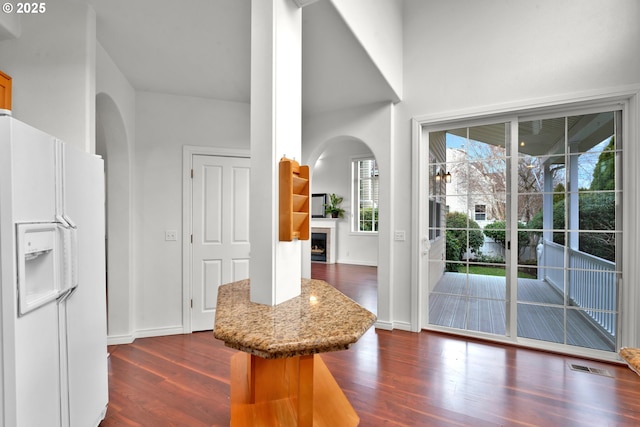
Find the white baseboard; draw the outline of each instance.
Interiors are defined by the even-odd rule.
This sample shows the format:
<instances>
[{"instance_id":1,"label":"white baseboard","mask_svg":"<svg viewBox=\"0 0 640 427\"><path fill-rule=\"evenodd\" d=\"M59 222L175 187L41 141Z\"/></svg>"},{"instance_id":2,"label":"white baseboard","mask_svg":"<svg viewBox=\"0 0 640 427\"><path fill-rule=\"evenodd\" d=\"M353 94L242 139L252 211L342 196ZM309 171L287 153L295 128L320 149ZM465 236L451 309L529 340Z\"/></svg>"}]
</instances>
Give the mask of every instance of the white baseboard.
<instances>
[{"instance_id":1,"label":"white baseboard","mask_svg":"<svg viewBox=\"0 0 640 427\"><path fill-rule=\"evenodd\" d=\"M107 345L114 345L129 344L133 342L138 338L142 338L162 336L182 334L185 332L182 326L175 326L173 327L148 329L135 331L133 334L127 335L112 335L107 337Z\"/></svg>"},{"instance_id":2,"label":"white baseboard","mask_svg":"<svg viewBox=\"0 0 640 427\"><path fill-rule=\"evenodd\" d=\"M405 331L412 332L411 324L407 322L397 322L379 321L379 320L373 325L377 329L388 330L392 330L396 329Z\"/></svg>"},{"instance_id":3,"label":"white baseboard","mask_svg":"<svg viewBox=\"0 0 640 427\"><path fill-rule=\"evenodd\" d=\"M413 332L411 325L409 322L393 322L394 329L396 329L406 331Z\"/></svg>"},{"instance_id":4,"label":"white baseboard","mask_svg":"<svg viewBox=\"0 0 640 427\"><path fill-rule=\"evenodd\" d=\"M131 335L112 335L107 337L107 345L116 345L129 344L131 343L135 340L135 336Z\"/></svg>"},{"instance_id":5,"label":"white baseboard","mask_svg":"<svg viewBox=\"0 0 640 427\"><path fill-rule=\"evenodd\" d=\"M185 329L181 326L173 326L175 327L157 328L142 330L138 330L135 334L136 338L142 338L151 337L172 335L183 334Z\"/></svg>"},{"instance_id":6,"label":"white baseboard","mask_svg":"<svg viewBox=\"0 0 640 427\"><path fill-rule=\"evenodd\" d=\"M355 265L368 266L377 267L377 263L376 262L360 260L344 259L337 259L336 262L338 264L348 264Z\"/></svg>"},{"instance_id":7,"label":"white baseboard","mask_svg":"<svg viewBox=\"0 0 640 427\"><path fill-rule=\"evenodd\" d=\"M376 321L374 325L375 328L378 329L389 330L393 330L393 324L392 322L380 321Z\"/></svg>"}]
</instances>

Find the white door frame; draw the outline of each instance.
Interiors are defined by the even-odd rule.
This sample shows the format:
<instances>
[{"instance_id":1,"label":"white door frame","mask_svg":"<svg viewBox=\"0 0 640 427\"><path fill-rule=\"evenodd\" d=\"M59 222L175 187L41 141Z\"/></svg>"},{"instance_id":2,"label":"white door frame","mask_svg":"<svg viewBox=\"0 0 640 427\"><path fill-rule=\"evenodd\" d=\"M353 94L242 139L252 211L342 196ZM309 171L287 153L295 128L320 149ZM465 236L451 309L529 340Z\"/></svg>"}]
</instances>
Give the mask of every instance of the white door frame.
<instances>
[{"instance_id":1,"label":"white door frame","mask_svg":"<svg viewBox=\"0 0 640 427\"><path fill-rule=\"evenodd\" d=\"M182 241L182 315L183 333L192 333L191 316L192 282L192 265L193 255L191 237L193 228L192 219L192 183L191 172L193 165L193 156L198 155L203 155L225 157L229 157L250 158L250 149L234 149L199 146L191 146L185 145L183 148L183 169L182 182L183 186Z\"/></svg>"},{"instance_id":2,"label":"white door frame","mask_svg":"<svg viewBox=\"0 0 640 427\"><path fill-rule=\"evenodd\" d=\"M412 147L412 230L414 230L411 245L411 329L418 332L424 328L423 309L427 301L421 285L429 274L422 261L425 251L429 251L429 240L425 240L427 201L421 185L425 178L424 156L428 154L424 145L423 128L440 126L451 127L457 122L468 123L472 121L535 114L581 108L598 107L608 103L617 103L622 110L624 151L623 162L623 187L625 191L625 199L623 207L623 228L625 235L632 237L623 240L623 278L629 279L640 276L640 264L632 262L640 255L640 247L633 238L640 235L640 205L640 194L636 188L638 178L637 165L640 161L640 148L637 143L640 136L640 85L633 85L614 89L598 90L492 106L444 113L440 113L414 117L411 121ZM640 312L636 312L640 304L640 287L622 283L619 308L621 314L619 318L620 346L640 346ZM576 354L588 357L595 357L591 352L577 350ZM501 339L497 338L493 341L514 343L514 339ZM615 358L615 354L608 354L605 358ZM543 342L538 348L546 349Z\"/></svg>"}]
</instances>

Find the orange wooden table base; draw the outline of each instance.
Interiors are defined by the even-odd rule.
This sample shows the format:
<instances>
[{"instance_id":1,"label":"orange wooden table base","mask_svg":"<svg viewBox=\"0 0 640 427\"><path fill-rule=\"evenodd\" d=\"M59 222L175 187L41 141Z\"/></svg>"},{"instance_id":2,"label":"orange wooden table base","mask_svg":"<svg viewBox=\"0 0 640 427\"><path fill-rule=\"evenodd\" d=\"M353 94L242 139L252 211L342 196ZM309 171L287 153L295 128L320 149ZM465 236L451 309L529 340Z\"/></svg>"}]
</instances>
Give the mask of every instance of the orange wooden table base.
<instances>
[{"instance_id":1,"label":"orange wooden table base","mask_svg":"<svg viewBox=\"0 0 640 427\"><path fill-rule=\"evenodd\" d=\"M240 352L231 359L231 427L286 426L311 427L358 426L359 418L319 355L298 356L276 359L266 359L246 353Z\"/></svg>"},{"instance_id":2,"label":"orange wooden table base","mask_svg":"<svg viewBox=\"0 0 640 427\"><path fill-rule=\"evenodd\" d=\"M322 427L350 427L359 425L359 418L318 354L324 352L346 350L364 334L375 322L376 316L322 280L301 279L301 294L272 307L250 301L250 284L248 279L219 286L214 333L215 337L225 342L227 346L242 351L231 358L231 427L277 426Z\"/></svg>"}]
</instances>

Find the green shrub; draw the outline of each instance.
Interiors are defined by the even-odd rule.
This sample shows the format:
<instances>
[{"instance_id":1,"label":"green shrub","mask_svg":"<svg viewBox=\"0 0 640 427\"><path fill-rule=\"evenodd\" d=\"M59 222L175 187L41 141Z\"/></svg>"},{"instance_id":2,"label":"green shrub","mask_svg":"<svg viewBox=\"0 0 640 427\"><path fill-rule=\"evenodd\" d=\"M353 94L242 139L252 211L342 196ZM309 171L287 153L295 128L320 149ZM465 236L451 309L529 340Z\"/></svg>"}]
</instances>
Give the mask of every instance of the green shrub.
<instances>
[{"instance_id":1,"label":"green shrub","mask_svg":"<svg viewBox=\"0 0 640 427\"><path fill-rule=\"evenodd\" d=\"M378 231L378 208L360 208L359 229L361 231Z\"/></svg>"},{"instance_id":2,"label":"green shrub","mask_svg":"<svg viewBox=\"0 0 640 427\"><path fill-rule=\"evenodd\" d=\"M478 253L484 242L484 237L479 225L465 214L458 212L451 212L446 215L446 257L448 261L461 261L464 255L468 250L475 254ZM458 265L454 263L447 263L446 267L447 271L458 271Z\"/></svg>"}]
</instances>

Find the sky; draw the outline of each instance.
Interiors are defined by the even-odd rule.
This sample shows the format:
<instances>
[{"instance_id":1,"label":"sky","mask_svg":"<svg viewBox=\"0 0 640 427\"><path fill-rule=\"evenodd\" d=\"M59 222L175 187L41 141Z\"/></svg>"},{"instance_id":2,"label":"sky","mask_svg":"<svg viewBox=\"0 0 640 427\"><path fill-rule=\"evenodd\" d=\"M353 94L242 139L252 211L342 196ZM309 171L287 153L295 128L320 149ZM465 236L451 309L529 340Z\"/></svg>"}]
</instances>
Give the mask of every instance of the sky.
<instances>
[{"instance_id":1,"label":"sky","mask_svg":"<svg viewBox=\"0 0 640 427\"><path fill-rule=\"evenodd\" d=\"M587 155L583 155L579 161L580 172L579 173L579 188L588 188L590 185L593 178L593 170L600 154L609 143L609 137L587 151ZM447 149L464 149L468 139L448 133L446 135L446 143ZM479 143L476 140L472 142Z\"/></svg>"}]
</instances>

